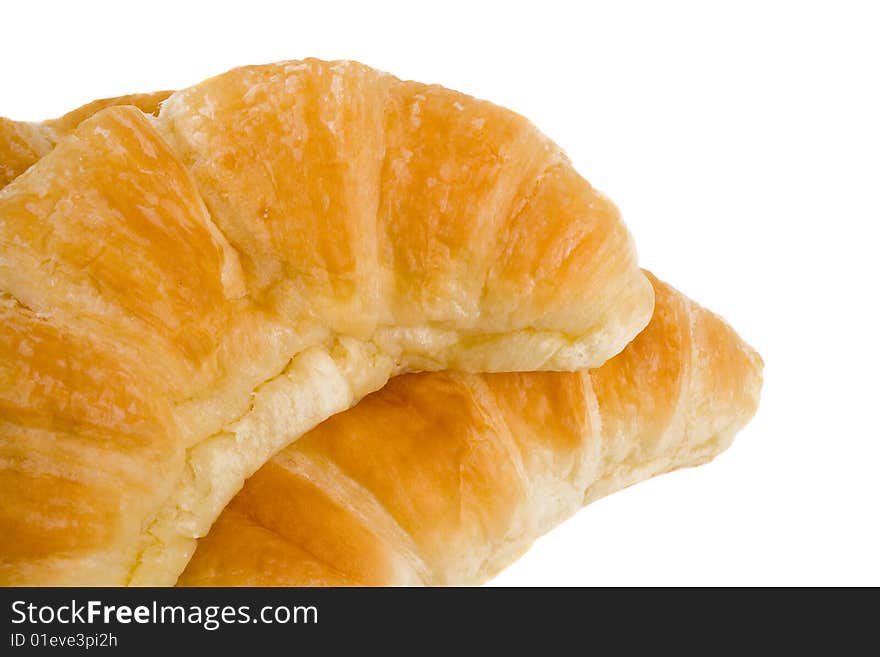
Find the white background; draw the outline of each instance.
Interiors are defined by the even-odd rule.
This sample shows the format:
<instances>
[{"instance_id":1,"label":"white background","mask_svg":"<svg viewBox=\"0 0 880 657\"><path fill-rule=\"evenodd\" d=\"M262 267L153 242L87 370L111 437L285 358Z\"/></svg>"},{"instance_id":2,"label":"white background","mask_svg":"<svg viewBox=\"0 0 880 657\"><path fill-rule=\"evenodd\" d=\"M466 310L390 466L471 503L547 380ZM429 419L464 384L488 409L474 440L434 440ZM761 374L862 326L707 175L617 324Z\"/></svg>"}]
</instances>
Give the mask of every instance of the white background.
<instances>
[{"instance_id":1,"label":"white background","mask_svg":"<svg viewBox=\"0 0 880 657\"><path fill-rule=\"evenodd\" d=\"M766 359L765 388L760 412L728 452L706 467L659 477L599 501L542 540L494 583L508 585L880 584L878 377L878 227L880 212L880 5L864 2L657 3L513 2L277 2L151 2L12 2L4 5L0 35L0 114L19 119L48 119L95 97L184 86L237 65L309 56L356 59L402 77L443 84L502 104L523 113L566 149L580 171L617 202L637 240L643 265L727 318Z\"/></svg>"}]
</instances>

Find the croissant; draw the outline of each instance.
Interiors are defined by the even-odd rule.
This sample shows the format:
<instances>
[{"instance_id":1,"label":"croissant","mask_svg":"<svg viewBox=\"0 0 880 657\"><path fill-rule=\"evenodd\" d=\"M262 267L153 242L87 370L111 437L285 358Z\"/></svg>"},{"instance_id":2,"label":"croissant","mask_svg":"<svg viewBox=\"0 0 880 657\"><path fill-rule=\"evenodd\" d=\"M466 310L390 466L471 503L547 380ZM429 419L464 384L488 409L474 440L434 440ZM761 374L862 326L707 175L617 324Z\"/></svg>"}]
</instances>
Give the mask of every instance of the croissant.
<instances>
[{"instance_id":1,"label":"croissant","mask_svg":"<svg viewBox=\"0 0 880 657\"><path fill-rule=\"evenodd\" d=\"M622 353L597 369L581 373L462 374L445 372L399 376L349 411L333 416L273 458L249 479L200 544L178 583L182 585L318 586L323 585L469 585L484 582L527 550L532 541L593 500L660 473L706 462L726 448L756 410L761 384L761 359L724 321L653 277L656 306L651 323Z\"/></svg>"},{"instance_id":2,"label":"croissant","mask_svg":"<svg viewBox=\"0 0 880 657\"><path fill-rule=\"evenodd\" d=\"M514 112L440 87L404 81L356 63L307 61L240 68L166 97L155 117L127 104L83 109L58 125L27 130L42 156L0 192L0 584L173 584L212 522L249 476L282 447L402 372L453 368L464 371L575 370L599 365L621 350L648 322L653 308L653 288L638 268L632 240L613 205L578 176L560 149ZM3 168L12 173L26 158Z\"/></svg>"}]
</instances>

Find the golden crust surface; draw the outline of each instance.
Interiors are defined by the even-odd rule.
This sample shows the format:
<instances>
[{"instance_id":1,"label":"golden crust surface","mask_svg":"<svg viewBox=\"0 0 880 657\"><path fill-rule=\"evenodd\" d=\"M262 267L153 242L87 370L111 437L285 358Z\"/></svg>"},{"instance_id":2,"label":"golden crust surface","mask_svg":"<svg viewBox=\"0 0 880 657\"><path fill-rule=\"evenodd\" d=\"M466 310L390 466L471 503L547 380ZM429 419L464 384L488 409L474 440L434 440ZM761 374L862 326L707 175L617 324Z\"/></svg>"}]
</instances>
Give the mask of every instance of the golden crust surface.
<instances>
[{"instance_id":1,"label":"golden crust surface","mask_svg":"<svg viewBox=\"0 0 880 657\"><path fill-rule=\"evenodd\" d=\"M201 537L247 477L286 444L381 385L394 373L455 367L471 371L573 369L597 365L616 353L647 323L654 302L650 284L638 269L633 244L614 207L576 174L560 149L512 112L449 90L400 80L356 63L311 60L237 69L180 92L98 101L51 123L0 125L2 165L11 182L0 191L0 293L22 328L5 333L3 403L11 407L0 435L3 523L9 532L0 549L0 582L11 584L173 584ZM48 354L76 349L90 357L28 360L26 342L42 330ZM84 398L106 401L108 410L93 433L88 427ZM111 420L130 412L143 420L136 442ZM77 454L100 446L90 478L79 473ZM56 533L53 506L66 509L69 537ZM55 404L62 404L70 419L55 423ZM66 503L55 501L53 491L66 490ZM109 504L104 491L120 490Z\"/></svg>"},{"instance_id":2,"label":"golden crust surface","mask_svg":"<svg viewBox=\"0 0 880 657\"><path fill-rule=\"evenodd\" d=\"M170 90L145 94L134 94L93 101L56 119L38 123L14 121L0 117L0 190L16 178L50 151L57 143L71 132L83 121L102 109L115 106L133 106L148 114L157 114L160 104L171 94Z\"/></svg>"},{"instance_id":3,"label":"golden crust surface","mask_svg":"<svg viewBox=\"0 0 880 657\"><path fill-rule=\"evenodd\" d=\"M397 377L349 411L333 416L280 453L251 478L204 539L180 579L180 585L397 585L401 584L464 585L482 583L527 549L533 540L594 499L657 474L701 463L720 453L756 411L761 383L761 359L723 320L652 277L657 300L652 322L623 352L598 369L583 373L505 373L487 374L423 373Z\"/></svg>"},{"instance_id":4,"label":"golden crust surface","mask_svg":"<svg viewBox=\"0 0 880 657\"><path fill-rule=\"evenodd\" d=\"M0 190L51 150L54 144L47 131L42 125L15 121L0 117Z\"/></svg>"}]
</instances>

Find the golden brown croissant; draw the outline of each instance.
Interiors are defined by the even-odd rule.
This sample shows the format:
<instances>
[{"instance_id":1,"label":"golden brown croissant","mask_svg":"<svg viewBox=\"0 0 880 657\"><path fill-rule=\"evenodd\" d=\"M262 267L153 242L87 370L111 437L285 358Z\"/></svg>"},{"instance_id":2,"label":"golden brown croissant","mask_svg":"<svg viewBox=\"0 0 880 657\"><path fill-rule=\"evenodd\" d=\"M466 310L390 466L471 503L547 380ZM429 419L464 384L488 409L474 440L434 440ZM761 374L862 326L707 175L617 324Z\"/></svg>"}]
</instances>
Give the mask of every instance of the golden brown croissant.
<instances>
[{"instance_id":1,"label":"golden brown croissant","mask_svg":"<svg viewBox=\"0 0 880 657\"><path fill-rule=\"evenodd\" d=\"M0 192L0 584L172 584L188 561L196 542L248 476L284 445L401 372L453 368L470 371L581 369L600 364L621 350L648 321L654 302L650 284L637 267L632 241L613 205L577 175L562 152L523 118L503 108L439 87L403 81L359 64L311 60L237 69L167 97L155 118L130 105L77 112L55 147ZM54 137L34 150L49 150Z\"/></svg>"},{"instance_id":2,"label":"golden brown croissant","mask_svg":"<svg viewBox=\"0 0 880 657\"><path fill-rule=\"evenodd\" d=\"M264 465L222 513L179 580L180 585L383 585L396 584L465 585L483 582L522 554L532 541L593 500L657 474L708 461L725 448L756 411L761 383L761 359L724 321L654 278L656 304L652 322L620 355L589 373L456 374L444 372L399 376L348 411L330 418Z\"/></svg>"}]
</instances>

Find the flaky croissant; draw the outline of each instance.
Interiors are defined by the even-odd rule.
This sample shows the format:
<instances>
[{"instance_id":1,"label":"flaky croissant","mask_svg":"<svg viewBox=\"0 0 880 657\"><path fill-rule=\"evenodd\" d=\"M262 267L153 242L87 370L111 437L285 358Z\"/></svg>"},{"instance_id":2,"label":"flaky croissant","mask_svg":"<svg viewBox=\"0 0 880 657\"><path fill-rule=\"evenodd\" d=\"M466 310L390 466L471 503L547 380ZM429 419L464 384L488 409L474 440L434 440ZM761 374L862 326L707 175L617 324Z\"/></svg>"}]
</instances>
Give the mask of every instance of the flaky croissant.
<instances>
[{"instance_id":1,"label":"flaky croissant","mask_svg":"<svg viewBox=\"0 0 880 657\"><path fill-rule=\"evenodd\" d=\"M0 584L173 584L201 537L248 476L287 443L401 372L453 368L469 371L581 369L599 365L622 349L647 323L654 303L650 284L638 269L632 241L613 205L576 174L562 151L519 115L453 91L398 79L359 64L310 60L237 69L165 98L156 117L130 105L83 109L51 134L7 123L5 133L25 144L44 139L31 156L46 154L0 192ZM3 170L10 176L27 165L27 152Z\"/></svg>"},{"instance_id":2,"label":"flaky croissant","mask_svg":"<svg viewBox=\"0 0 880 657\"><path fill-rule=\"evenodd\" d=\"M706 462L725 449L758 408L762 360L724 321L654 278L656 304L652 322L622 353L599 368L586 373L456 374L443 372L399 376L348 411L330 418L272 459L253 476L217 520L179 580L180 585L466 585L484 582L527 550L532 541L593 500L660 473Z\"/></svg>"}]
</instances>

